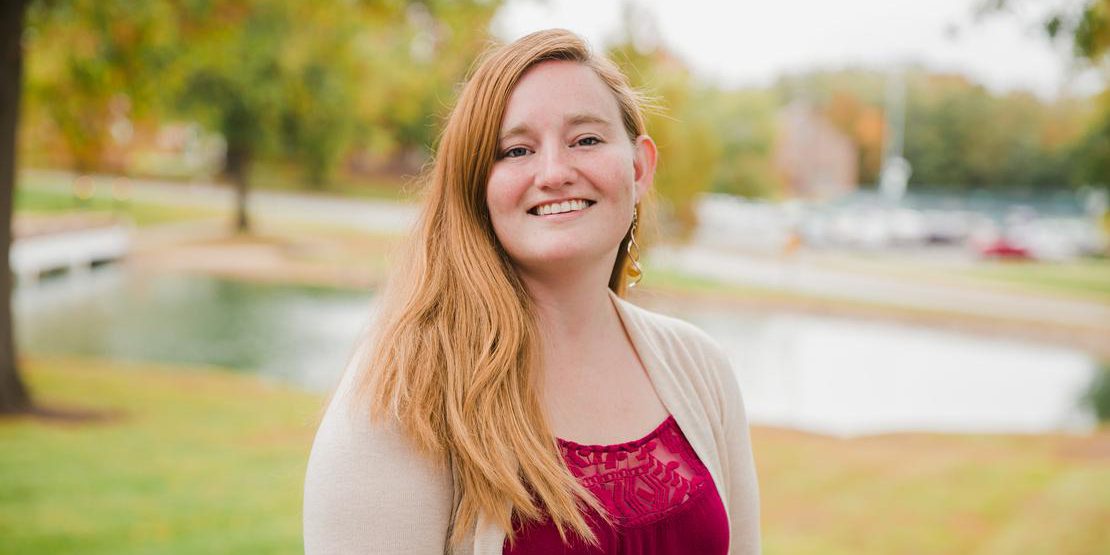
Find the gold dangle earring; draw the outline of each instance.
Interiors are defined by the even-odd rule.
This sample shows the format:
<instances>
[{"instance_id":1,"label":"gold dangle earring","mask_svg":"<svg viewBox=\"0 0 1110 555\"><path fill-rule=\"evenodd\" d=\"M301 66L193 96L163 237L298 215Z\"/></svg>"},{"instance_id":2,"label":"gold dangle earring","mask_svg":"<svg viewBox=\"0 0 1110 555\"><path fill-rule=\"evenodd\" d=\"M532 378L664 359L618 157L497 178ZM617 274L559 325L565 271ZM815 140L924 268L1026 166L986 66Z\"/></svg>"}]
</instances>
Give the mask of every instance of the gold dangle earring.
<instances>
[{"instance_id":1,"label":"gold dangle earring","mask_svg":"<svg viewBox=\"0 0 1110 555\"><path fill-rule=\"evenodd\" d=\"M637 228L638 218L638 209L634 209L633 219L628 243L626 249L631 264L627 269L627 273L631 280L628 284L629 289L637 286L643 277L643 271L638 261L640 253L640 249L635 236Z\"/></svg>"}]
</instances>

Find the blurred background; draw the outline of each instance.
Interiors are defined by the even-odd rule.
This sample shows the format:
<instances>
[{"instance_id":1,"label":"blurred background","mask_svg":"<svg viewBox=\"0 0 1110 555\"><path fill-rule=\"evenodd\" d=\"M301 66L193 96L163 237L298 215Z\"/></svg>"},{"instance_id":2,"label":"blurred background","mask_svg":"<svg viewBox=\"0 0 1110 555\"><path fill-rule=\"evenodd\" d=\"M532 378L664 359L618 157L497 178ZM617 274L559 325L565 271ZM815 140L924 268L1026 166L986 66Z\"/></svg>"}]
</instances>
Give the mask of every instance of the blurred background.
<instances>
[{"instance_id":1,"label":"blurred background","mask_svg":"<svg viewBox=\"0 0 1110 555\"><path fill-rule=\"evenodd\" d=\"M951 553L1110 553L1110 283L1108 196L1110 184L1110 3L1105 0L782 1L771 3L641 0L379 0L315 2L284 0L33 0L4 3L3 123L18 122L16 141L0 141L3 189L9 193L11 305L0 304L1 364L0 423L0 553L295 553L301 551L301 484L315 425L361 329L372 323L376 293L415 214L416 182L465 73L486 45L549 27L569 27L611 56L657 104L648 125L660 148L655 217L634 302L693 321L728 349L749 410L762 493L766 554Z\"/></svg>"}]
</instances>

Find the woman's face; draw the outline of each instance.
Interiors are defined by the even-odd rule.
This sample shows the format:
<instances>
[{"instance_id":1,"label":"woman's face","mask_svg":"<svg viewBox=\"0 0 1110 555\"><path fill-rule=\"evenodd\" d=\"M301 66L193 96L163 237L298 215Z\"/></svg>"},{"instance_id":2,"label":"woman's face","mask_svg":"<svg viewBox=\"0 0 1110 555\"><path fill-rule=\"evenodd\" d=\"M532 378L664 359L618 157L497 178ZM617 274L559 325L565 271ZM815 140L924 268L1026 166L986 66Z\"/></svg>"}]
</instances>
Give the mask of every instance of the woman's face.
<instances>
[{"instance_id":1,"label":"woman's face","mask_svg":"<svg viewBox=\"0 0 1110 555\"><path fill-rule=\"evenodd\" d=\"M494 163L486 189L486 200L495 234L517 268L526 272L544 272L567 268L569 264L607 263L611 269L620 242L630 226L635 204L651 185L655 163L655 145L644 135L631 142L625 130L615 96L591 68L575 62L549 61L535 65L524 74L510 95L500 129L498 159Z\"/></svg>"}]
</instances>

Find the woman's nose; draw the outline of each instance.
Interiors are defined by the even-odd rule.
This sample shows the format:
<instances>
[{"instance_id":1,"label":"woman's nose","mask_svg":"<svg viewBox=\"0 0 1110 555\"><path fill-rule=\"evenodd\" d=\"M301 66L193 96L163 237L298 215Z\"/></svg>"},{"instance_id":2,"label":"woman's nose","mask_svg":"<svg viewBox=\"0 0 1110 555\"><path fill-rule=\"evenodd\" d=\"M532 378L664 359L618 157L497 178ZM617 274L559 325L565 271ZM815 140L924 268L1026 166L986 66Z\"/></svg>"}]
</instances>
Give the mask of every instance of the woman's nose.
<instances>
[{"instance_id":1,"label":"woman's nose","mask_svg":"<svg viewBox=\"0 0 1110 555\"><path fill-rule=\"evenodd\" d=\"M560 187L572 182L576 174L567 149L560 147L543 149L539 157L540 161L537 178L537 185L544 187Z\"/></svg>"}]
</instances>

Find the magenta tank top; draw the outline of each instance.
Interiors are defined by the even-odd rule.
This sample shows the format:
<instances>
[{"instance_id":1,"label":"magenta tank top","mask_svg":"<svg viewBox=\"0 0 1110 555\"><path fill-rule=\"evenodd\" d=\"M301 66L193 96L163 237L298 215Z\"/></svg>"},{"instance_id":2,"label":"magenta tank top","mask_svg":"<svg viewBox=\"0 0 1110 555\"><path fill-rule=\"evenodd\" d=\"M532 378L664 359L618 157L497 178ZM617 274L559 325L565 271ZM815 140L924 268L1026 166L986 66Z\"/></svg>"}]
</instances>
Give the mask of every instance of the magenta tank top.
<instances>
[{"instance_id":1,"label":"magenta tank top","mask_svg":"<svg viewBox=\"0 0 1110 555\"><path fill-rule=\"evenodd\" d=\"M697 553L706 555L727 554L729 539L729 526L725 510L709 472L691 447L672 415L667 417L657 428L641 439L614 445L584 445L558 438L559 446L569 469L586 488L594 494L612 517L615 526L610 527L598 515L587 513L585 518L601 543L598 548L590 547L568 531L569 546L563 543L553 523L549 521L522 527L515 517L513 523L518 533L515 544L511 548L507 538L503 546L503 554L520 555L563 554L571 555L634 554L652 555Z\"/></svg>"}]
</instances>

